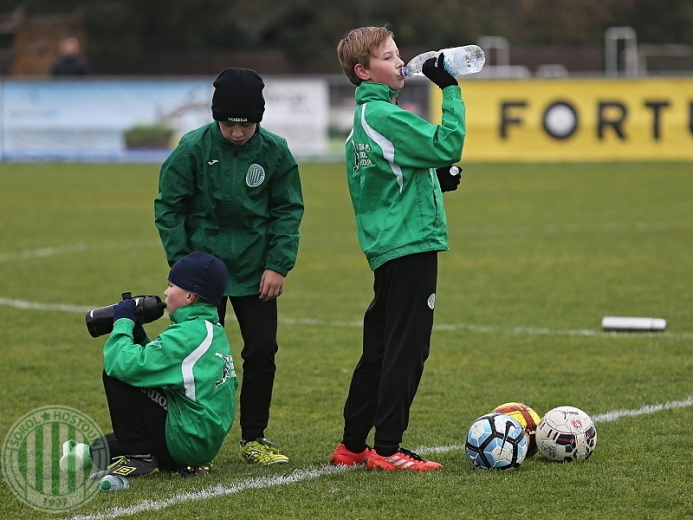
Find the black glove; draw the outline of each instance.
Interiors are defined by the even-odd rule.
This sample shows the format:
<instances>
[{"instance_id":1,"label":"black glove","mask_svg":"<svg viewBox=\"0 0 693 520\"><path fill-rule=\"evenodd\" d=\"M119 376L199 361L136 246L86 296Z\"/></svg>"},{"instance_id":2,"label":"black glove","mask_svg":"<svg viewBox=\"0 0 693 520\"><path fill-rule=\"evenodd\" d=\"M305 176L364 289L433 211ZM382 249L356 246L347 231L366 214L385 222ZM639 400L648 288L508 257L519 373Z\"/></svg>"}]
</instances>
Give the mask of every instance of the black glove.
<instances>
[{"instance_id":1,"label":"black glove","mask_svg":"<svg viewBox=\"0 0 693 520\"><path fill-rule=\"evenodd\" d=\"M452 191L456 190L461 181L461 174L462 168L455 166L447 166L447 167L436 168L436 172L442 192Z\"/></svg>"},{"instance_id":2,"label":"black glove","mask_svg":"<svg viewBox=\"0 0 693 520\"><path fill-rule=\"evenodd\" d=\"M116 303L113 309L113 320L114 322L122 318L128 319L134 322L133 333L133 337L134 343L139 344L143 342L146 338L146 333L141 323L135 313L137 303L135 299L129 298Z\"/></svg>"},{"instance_id":3,"label":"black glove","mask_svg":"<svg viewBox=\"0 0 693 520\"><path fill-rule=\"evenodd\" d=\"M114 322L122 318L126 318L136 323L138 321L135 313L136 305L136 299L128 298L117 303L113 308L113 320Z\"/></svg>"},{"instance_id":4,"label":"black glove","mask_svg":"<svg viewBox=\"0 0 693 520\"><path fill-rule=\"evenodd\" d=\"M457 80L444 68L444 55L442 52L436 57L432 57L425 61L422 67L422 71L425 76L442 89L451 86L458 86Z\"/></svg>"}]
</instances>

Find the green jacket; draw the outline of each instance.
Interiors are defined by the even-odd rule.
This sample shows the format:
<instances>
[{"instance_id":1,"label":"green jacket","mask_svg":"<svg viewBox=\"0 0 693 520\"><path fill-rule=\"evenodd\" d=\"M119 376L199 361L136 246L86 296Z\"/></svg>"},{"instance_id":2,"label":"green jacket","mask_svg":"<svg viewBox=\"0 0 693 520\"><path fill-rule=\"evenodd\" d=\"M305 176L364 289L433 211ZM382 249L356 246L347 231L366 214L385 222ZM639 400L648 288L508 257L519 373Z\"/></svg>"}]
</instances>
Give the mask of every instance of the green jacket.
<instances>
[{"instance_id":1,"label":"green jacket","mask_svg":"<svg viewBox=\"0 0 693 520\"><path fill-rule=\"evenodd\" d=\"M224 138L216 121L185 134L162 166L159 181L159 193L154 202L156 224L170 265L192 251L201 251L213 254L225 262L229 271L228 283L225 295L246 296L258 294L261 275L267 268L285 276L295 265L299 241L299 227L304 209L298 167L284 139L260 127L244 146L233 145Z\"/></svg>"},{"instance_id":2,"label":"green jacket","mask_svg":"<svg viewBox=\"0 0 693 520\"><path fill-rule=\"evenodd\" d=\"M104 369L107 374L135 387L146 388L162 387L167 399L166 444L174 460L182 466L203 464L212 460L218 453L234 419L237 381L229 343L225 332L219 322L216 308L212 304L198 302L178 308L171 317L172 323L156 339L138 344L133 343L133 322L127 318L115 321L113 331L104 346Z\"/></svg>"},{"instance_id":3,"label":"green jacket","mask_svg":"<svg viewBox=\"0 0 693 520\"><path fill-rule=\"evenodd\" d=\"M465 109L459 86L443 89L442 125L433 125L415 114L402 109L390 101L398 92L381 83L365 82L356 88L356 106L353 128L346 142L346 156L348 183L356 218L359 242L373 271L390 260L414 253L448 250L447 225L442 195L434 168L448 166L460 161L465 137Z\"/></svg>"}]
</instances>

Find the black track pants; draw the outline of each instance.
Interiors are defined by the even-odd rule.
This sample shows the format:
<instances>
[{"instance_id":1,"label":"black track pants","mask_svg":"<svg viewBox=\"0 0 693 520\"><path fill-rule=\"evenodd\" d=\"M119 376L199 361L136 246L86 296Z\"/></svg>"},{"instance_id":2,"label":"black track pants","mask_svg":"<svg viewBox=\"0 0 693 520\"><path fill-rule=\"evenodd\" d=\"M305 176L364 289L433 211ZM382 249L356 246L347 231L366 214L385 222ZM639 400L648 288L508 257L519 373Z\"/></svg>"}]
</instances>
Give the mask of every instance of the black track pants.
<instances>
[{"instance_id":1,"label":"black track pants","mask_svg":"<svg viewBox=\"0 0 693 520\"><path fill-rule=\"evenodd\" d=\"M167 414L167 401L162 389L136 388L108 375L104 372L102 376L114 433L105 435L103 439L108 446L110 456L152 454L158 458L160 466L165 469L174 469L179 466L172 458L167 447L165 430Z\"/></svg>"},{"instance_id":2,"label":"black track pants","mask_svg":"<svg viewBox=\"0 0 693 520\"><path fill-rule=\"evenodd\" d=\"M374 445L379 446L399 446L404 432L408 428L410 409L422 375L425 361L429 355L433 320L437 274L437 252L410 255L390 261L374 271L374 298L364 316L363 349L362 355L354 371L344 411L344 441L353 445L364 444L371 429L375 427Z\"/></svg>"},{"instance_id":3,"label":"black track pants","mask_svg":"<svg viewBox=\"0 0 693 520\"><path fill-rule=\"evenodd\" d=\"M270 407L276 370L275 357L278 350L277 337L277 299L264 302L259 300L258 295L243 297L233 297L229 298L238 322L244 345L241 354L243 361L243 369L240 396L240 415L241 437L245 440L253 440L258 437L263 437L269 421ZM218 310L221 324L223 324L226 310L226 298L223 298Z\"/></svg>"}]
</instances>

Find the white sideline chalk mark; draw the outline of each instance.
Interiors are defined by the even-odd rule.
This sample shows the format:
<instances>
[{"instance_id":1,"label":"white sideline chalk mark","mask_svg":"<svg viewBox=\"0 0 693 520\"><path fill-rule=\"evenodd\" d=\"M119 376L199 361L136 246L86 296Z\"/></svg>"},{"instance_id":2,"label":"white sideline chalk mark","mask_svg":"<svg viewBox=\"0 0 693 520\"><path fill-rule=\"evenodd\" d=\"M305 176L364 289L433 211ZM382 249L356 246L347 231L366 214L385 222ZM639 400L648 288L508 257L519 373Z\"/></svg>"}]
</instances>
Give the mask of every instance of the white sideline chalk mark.
<instances>
[{"instance_id":1,"label":"white sideline chalk mark","mask_svg":"<svg viewBox=\"0 0 693 520\"><path fill-rule=\"evenodd\" d=\"M296 471L286 475L280 475L273 477L262 477L252 478L227 486L218 485L208 489L180 494L160 501L146 500L130 507L116 507L104 512L70 517L69 520L102 520L134 515L141 512L150 511L157 511L173 505L234 494L250 489L259 489L282 485L291 484L328 475L351 470L347 467L325 465ZM617 410L591 416L595 423L615 421L623 417L628 417L651 414L665 410L693 406L693 396L689 396L683 400L671 401L662 404L646 405L636 410ZM464 449L464 445L448 445L435 447L420 447L414 451L421 454L440 453Z\"/></svg>"},{"instance_id":2,"label":"white sideline chalk mark","mask_svg":"<svg viewBox=\"0 0 693 520\"><path fill-rule=\"evenodd\" d=\"M90 248L85 244L78 244L65 246L43 248L32 250L0 254L0 261L20 260L70 254L80 253L88 250Z\"/></svg>"},{"instance_id":3,"label":"white sideline chalk mark","mask_svg":"<svg viewBox=\"0 0 693 520\"><path fill-rule=\"evenodd\" d=\"M0 262L41 258L81 253L91 251L118 250L148 247L160 247L160 242L153 240L144 240L132 242L115 242L96 244L91 245L87 244L77 244L52 247L40 248L32 250L4 253L0 254Z\"/></svg>"},{"instance_id":4,"label":"white sideline chalk mark","mask_svg":"<svg viewBox=\"0 0 693 520\"><path fill-rule=\"evenodd\" d=\"M350 470L345 466L334 466L327 465L318 467L297 470L287 475L280 475L273 477L260 477L248 479L229 486L218 485L208 489L180 494L167 499L158 501L146 500L130 507L115 507L105 512L73 516L70 520L97 520L130 516L147 511L157 511L181 503L208 499L238 493L250 489L260 489L280 485L290 484L327 475Z\"/></svg>"},{"instance_id":5,"label":"white sideline chalk mark","mask_svg":"<svg viewBox=\"0 0 693 520\"><path fill-rule=\"evenodd\" d=\"M428 447L419 447L413 451L416 452L414 453L428 455L426 454L445 453L451 451L460 450L464 449L464 445L446 445L448 446Z\"/></svg>"},{"instance_id":6,"label":"white sideline chalk mark","mask_svg":"<svg viewBox=\"0 0 693 520\"><path fill-rule=\"evenodd\" d=\"M443 331L467 331L481 333L505 333L525 335L581 336L585 337L596 336L607 336L623 338L648 337L655 337L693 339L693 333L647 332L628 333L586 329L578 330L560 330L545 328L519 327L506 328L493 326L485 326L458 324L434 324L434 330ZM290 318L280 319L280 323L288 325L299 325L344 328L360 328L364 325L361 320L347 321L331 321L307 318L294 319Z\"/></svg>"},{"instance_id":7,"label":"white sideline chalk mark","mask_svg":"<svg viewBox=\"0 0 693 520\"><path fill-rule=\"evenodd\" d=\"M469 330L467 331L487 333L506 332L517 334L542 335L558 335L581 336L591 336L602 335L601 331L587 329L579 330L566 330L562 331L545 328L517 327L509 328L502 328L490 326L460 325L451 325L442 324L438 325L434 325L434 329L444 331Z\"/></svg>"},{"instance_id":8,"label":"white sideline chalk mark","mask_svg":"<svg viewBox=\"0 0 693 520\"><path fill-rule=\"evenodd\" d=\"M0 305L8 306L20 309L44 311L56 311L76 313L84 313L95 307L87 307L65 304L58 304L38 303L21 300L0 297Z\"/></svg>"},{"instance_id":9,"label":"white sideline chalk mark","mask_svg":"<svg viewBox=\"0 0 693 520\"><path fill-rule=\"evenodd\" d=\"M632 410L617 410L592 416L593 422L611 422L619 419L623 417L631 417L652 414L660 411L693 406L693 396L691 396L679 401L672 401L661 404L650 405L646 405L638 409Z\"/></svg>"},{"instance_id":10,"label":"white sideline chalk mark","mask_svg":"<svg viewBox=\"0 0 693 520\"><path fill-rule=\"evenodd\" d=\"M593 337L637 338L645 337L675 339L693 339L693 333L647 332L618 332L586 329L582 330L560 330L545 328L519 327L506 328L493 326L485 326L458 324L434 324L434 330L445 331L466 331L478 333L532 335L572 336ZM58 311L84 313L102 305L95 305L90 307L65 304L51 304L0 297L0 306L4 305L21 309L43 311ZM347 321L315 319L311 318L284 318L279 320L282 324L290 326L299 325L315 327L358 328L363 327L363 322L359 320ZM230 315L229 320L235 320L235 315Z\"/></svg>"}]
</instances>

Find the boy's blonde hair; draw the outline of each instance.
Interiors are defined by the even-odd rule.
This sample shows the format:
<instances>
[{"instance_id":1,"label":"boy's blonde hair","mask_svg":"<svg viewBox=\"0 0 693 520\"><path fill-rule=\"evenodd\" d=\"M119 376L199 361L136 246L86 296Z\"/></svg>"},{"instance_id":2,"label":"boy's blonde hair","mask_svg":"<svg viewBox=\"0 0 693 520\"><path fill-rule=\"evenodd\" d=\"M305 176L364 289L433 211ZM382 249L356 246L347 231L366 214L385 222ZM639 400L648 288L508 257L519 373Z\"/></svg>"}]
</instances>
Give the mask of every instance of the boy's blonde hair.
<instances>
[{"instance_id":1,"label":"boy's blonde hair","mask_svg":"<svg viewBox=\"0 0 693 520\"><path fill-rule=\"evenodd\" d=\"M357 87L364 81L356 75L354 68L358 63L367 68L374 51L384 44L390 38L394 38L394 33L386 27L377 27L369 26L350 30L347 34L339 43L337 47L338 56L342 70L350 82Z\"/></svg>"}]
</instances>

